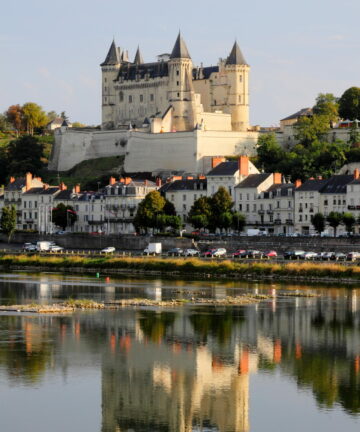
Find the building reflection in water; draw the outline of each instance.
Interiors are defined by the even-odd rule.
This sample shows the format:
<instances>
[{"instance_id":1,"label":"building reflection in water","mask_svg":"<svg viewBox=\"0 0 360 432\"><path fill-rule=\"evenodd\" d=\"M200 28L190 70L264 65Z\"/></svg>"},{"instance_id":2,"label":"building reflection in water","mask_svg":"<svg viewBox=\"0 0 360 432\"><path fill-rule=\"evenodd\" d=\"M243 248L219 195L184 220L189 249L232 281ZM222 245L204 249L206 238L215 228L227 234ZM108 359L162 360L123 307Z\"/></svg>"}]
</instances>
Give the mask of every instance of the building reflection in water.
<instances>
[{"instance_id":1,"label":"building reflection in water","mask_svg":"<svg viewBox=\"0 0 360 432\"><path fill-rule=\"evenodd\" d=\"M0 371L7 370L10 378L15 383L22 381L32 384L41 380L47 370L61 368L65 376L70 367L93 368L97 357L102 371L102 432L125 431L202 431L241 432L250 431L249 416L249 386L252 374L271 374L278 370L285 377L293 377L298 386L312 392L319 407L330 408L339 405L349 414L360 415L360 308L357 290L342 291L328 290L328 297L285 298L275 294L268 302L244 307L225 308L213 307L186 307L164 311L127 309L116 311L81 313L65 317L41 317L11 316L1 317L2 328L7 328L7 344L0 344ZM103 296L112 296L114 291L110 283ZM158 296L159 287L155 287L151 295Z\"/></svg>"}]
</instances>

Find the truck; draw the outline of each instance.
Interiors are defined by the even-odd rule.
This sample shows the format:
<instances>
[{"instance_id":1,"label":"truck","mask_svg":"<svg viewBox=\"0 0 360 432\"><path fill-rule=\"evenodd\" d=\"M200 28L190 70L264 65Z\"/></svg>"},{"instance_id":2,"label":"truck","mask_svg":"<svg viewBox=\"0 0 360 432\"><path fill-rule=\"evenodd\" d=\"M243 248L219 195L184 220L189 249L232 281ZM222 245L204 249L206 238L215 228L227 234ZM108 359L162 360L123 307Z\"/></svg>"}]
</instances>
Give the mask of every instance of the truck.
<instances>
[{"instance_id":1,"label":"truck","mask_svg":"<svg viewBox=\"0 0 360 432\"><path fill-rule=\"evenodd\" d=\"M247 236L263 236L268 234L266 230L262 229L247 229Z\"/></svg>"},{"instance_id":2,"label":"truck","mask_svg":"<svg viewBox=\"0 0 360 432\"><path fill-rule=\"evenodd\" d=\"M162 243L149 243L149 244L144 250L144 255L160 255L162 252Z\"/></svg>"},{"instance_id":3,"label":"truck","mask_svg":"<svg viewBox=\"0 0 360 432\"><path fill-rule=\"evenodd\" d=\"M42 251L49 251L54 244L53 242L47 241L38 241L36 245L36 247L37 251L41 252Z\"/></svg>"}]
</instances>

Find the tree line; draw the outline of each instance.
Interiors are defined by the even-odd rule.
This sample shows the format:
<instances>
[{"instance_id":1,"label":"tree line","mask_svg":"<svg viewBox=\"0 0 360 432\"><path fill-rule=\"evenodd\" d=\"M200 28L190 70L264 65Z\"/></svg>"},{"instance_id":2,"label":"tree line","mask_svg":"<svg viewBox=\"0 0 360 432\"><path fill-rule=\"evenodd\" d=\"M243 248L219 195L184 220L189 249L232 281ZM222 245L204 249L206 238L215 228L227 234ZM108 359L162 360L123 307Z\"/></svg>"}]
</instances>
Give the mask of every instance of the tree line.
<instances>
[{"instance_id":1,"label":"tree line","mask_svg":"<svg viewBox=\"0 0 360 432\"><path fill-rule=\"evenodd\" d=\"M294 126L296 144L288 148L281 147L274 133L260 135L258 141L257 156L254 160L255 165L266 172L280 172L293 180L302 179L318 176L328 177L335 173L340 167L347 163L360 161L360 130L355 120L360 120L360 88L353 87L345 91L339 99L330 93L319 94L312 109L312 115L300 117L298 121ZM352 121L348 141L334 140L328 136L334 123L341 118Z\"/></svg>"},{"instance_id":2,"label":"tree line","mask_svg":"<svg viewBox=\"0 0 360 432\"><path fill-rule=\"evenodd\" d=\"M326 221L329 226L333 228L334 232L334 236L336 237L337 229L341 224L345 226L346 231L350 236L353 231L356 224L360 224L360 216L357 220L352 213L347 212L343 213L335 212L330 212L328 216L325 217L322 213L317 213L311 217L311 223L320 236L325 230L326 226Z\"/></svg>"}]
</instances>

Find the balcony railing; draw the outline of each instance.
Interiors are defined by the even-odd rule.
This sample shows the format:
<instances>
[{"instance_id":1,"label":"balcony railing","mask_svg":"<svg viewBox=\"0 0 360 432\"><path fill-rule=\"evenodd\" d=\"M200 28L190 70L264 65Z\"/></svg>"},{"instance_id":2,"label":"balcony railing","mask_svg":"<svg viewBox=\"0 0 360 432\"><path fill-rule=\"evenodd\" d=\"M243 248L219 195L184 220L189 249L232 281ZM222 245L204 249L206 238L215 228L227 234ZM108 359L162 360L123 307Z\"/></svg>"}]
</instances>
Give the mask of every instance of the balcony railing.
<instances>
[{"instance_id":1,"label":"balcony railing","mask_svg":"<svg viewBox=\"0 0 360 432\"><path fill-rule=\"evenodd\" d=\"M267 214L269 214L269 215L274 213L274 211L270 209L271 210L267 210Z\"/></svg>"},{"instance_id":2,"label":"balcony railing","mask_svg":"<svg viewBox=\"0 0 360 432\"><path fill-rule=\"evenodd\" d=\"M275 219L274 222L275 225L281 225L282 222L281 219Z\"/></svg>"},{"instance_id":3,"label":"balcony railing","mask_svg":"<svg viewBox=\"0 0 360 432\"><path fill-rule=\"evenodd\" d=\"M260 215L264 215L265 211L263 210L258 210L258 214Z\"/></svg>"},{"instance_id":4,"label":"balcony railing","mask_svg":"<svg viewBox=\"0 0 360 432\"><path fill-rule=\"evenodd\" d=\"M293 225L293 220L291 219L286 219L286 224L289 225Z\"/></svg>"}]
</instances>

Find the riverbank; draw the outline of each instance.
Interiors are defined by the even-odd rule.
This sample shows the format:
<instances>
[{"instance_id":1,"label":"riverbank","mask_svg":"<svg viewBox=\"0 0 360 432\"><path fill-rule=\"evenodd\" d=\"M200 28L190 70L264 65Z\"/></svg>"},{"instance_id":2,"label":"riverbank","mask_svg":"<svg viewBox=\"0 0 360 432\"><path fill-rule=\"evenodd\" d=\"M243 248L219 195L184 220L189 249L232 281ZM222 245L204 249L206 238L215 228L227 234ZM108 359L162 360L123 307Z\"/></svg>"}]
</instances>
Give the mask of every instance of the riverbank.
<instances>
[{"instance_id":1,"label":"riverbank","mask_svg":"<svg viewBox=\"0 0 360 432\"><path fill-rule=\"evenodd\" d=\"M149 258L149 257L130 258L106 257L56 256L52 257L36 255L5 255L0 257L0 267L4 270L55 271L67 273L100 273L108 275L128 274L169 276L174 277L191 277L199 279L233 279L256 280L292 280L308 282L334 282L349 283L360 282L360 267L356 265L348 266L338 263L307 263L293 262L287 263L255 262L239 262L227 260L217 261L207 261L196 258L178 259Z\"/></svg>"}]
</instances>

